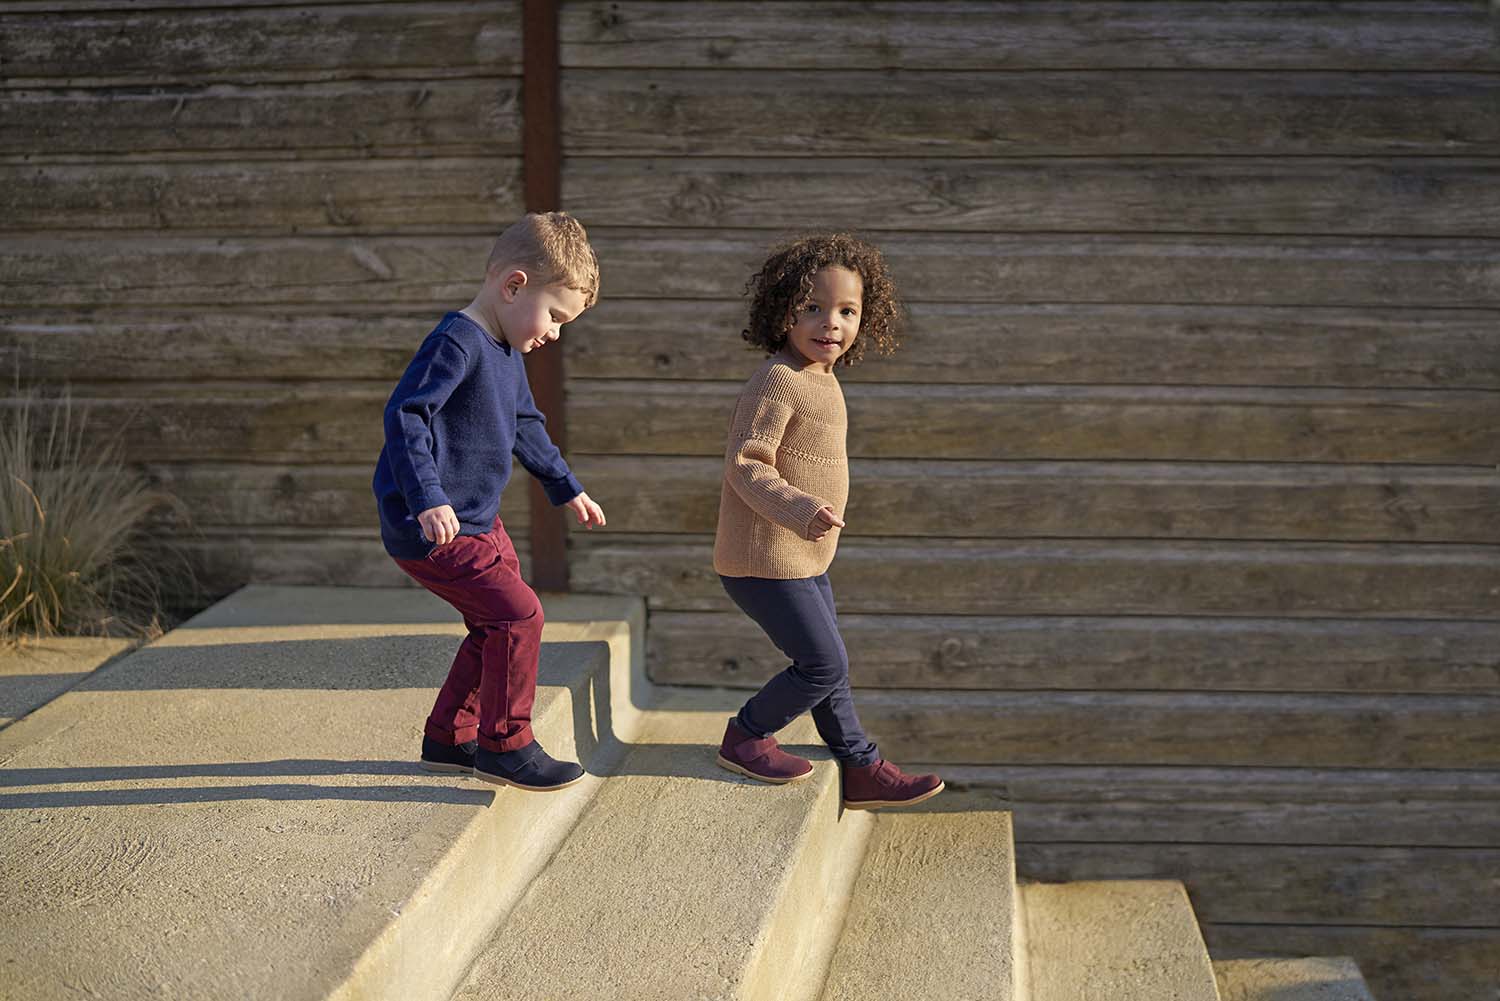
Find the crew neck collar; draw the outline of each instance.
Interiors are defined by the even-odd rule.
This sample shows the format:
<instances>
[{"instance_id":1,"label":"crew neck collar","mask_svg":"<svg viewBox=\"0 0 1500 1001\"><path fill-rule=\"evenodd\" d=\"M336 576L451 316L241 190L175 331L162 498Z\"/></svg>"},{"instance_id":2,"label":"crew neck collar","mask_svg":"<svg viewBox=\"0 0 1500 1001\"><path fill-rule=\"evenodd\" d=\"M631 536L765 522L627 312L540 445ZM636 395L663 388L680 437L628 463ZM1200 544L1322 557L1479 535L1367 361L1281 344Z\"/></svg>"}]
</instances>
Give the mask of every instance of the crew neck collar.
<instances>
[{"instance_id":1,"label":"crew neck collar","mask_svg":"<svg viewBox=\"0 0 1500 1001\"><path fill-rule=\"evenodd\" d=\"M817 378L828 379L838 379L831 369L825 372L816 368L814 363L809 361L798 354L788 343L777 352L777 357L785 361L795 370Z\"/></svg>"}]
</instances>

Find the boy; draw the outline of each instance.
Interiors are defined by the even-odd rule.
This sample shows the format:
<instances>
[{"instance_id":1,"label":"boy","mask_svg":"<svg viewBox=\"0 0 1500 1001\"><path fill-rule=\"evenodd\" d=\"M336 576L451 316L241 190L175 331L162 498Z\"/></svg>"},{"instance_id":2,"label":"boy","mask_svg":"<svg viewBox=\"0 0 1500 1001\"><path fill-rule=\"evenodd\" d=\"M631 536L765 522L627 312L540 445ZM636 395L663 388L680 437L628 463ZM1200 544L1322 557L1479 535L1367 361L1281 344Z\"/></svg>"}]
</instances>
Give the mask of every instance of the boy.
<instances>
[{"instance_id":1,"label":"boy","mask_svg":"<svg viewBox=\"0 0 1500 1001\"><path fill-rule=\"evenodd\" d=\"M425 725L420 762L429 771L468 773L492 782L541 792L565 788L584 777L580 765L550 758L530 730L544 613L535 594L522 578L514 548L497 514L514 455L541 484L553 505L566 505L587 528L606 524L602 510L582 489L548 435L529 388L521 356L560 338L560 328L596 302L599 280L597 260L582 226L566 213L529 214L507 229L494 244L479 293L464 310L448 313L422 343L391 396L384 413L385 442L373 480L385 548L402 570L461 612L470 632L460 647Z\"/></svg>"}]
</instances>

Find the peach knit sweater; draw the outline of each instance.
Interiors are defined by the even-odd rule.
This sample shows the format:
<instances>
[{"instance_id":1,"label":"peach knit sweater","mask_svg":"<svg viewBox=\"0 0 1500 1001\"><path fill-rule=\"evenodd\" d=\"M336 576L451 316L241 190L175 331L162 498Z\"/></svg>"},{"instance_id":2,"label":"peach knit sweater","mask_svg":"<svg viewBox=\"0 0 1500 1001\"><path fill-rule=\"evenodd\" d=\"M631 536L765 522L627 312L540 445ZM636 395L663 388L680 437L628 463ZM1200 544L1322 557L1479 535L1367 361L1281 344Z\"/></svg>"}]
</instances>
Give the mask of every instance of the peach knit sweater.
<instances>
[{"instance_id":1,"label":"peach knit sweater","mask_svg":"<svg viewBox=\"0 0 1500 1001\"><path fill-rule=\"evenodd\" d=\"M821 542L809 542L804 536L819 509L828 504L842 518L848 495L847 413L837 376L803 367L806 363L785 349L767 359L748 381L737 400L729 430L714 553L714 569L723 576L792 579L818 576L828 569L836 552L839 529L831 529Z\"/></svg>"}]
</instances>

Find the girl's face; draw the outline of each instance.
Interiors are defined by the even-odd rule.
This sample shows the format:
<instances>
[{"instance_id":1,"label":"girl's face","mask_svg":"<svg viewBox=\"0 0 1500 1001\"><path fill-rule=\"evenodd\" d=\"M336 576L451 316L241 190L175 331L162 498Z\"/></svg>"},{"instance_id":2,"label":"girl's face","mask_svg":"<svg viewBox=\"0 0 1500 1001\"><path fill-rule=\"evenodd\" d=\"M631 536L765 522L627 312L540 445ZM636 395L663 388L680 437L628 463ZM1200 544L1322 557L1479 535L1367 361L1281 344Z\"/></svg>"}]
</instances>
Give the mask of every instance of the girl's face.
<instances>
[{"instance_id":1,"label":"girl's face","mask_svg":"<svg viewBox=\"0 0 1500 1001\"><path fill-rule=\"evenodd\" d=\"M858 334L861 315L863 284L859 274L849 269L835 266L821 269L814 274L810 296L791 316L792 326L788 334L788 345L799 355L820 371L830 372L834 362L852 346Z\"/></svg>"}]
</instances>

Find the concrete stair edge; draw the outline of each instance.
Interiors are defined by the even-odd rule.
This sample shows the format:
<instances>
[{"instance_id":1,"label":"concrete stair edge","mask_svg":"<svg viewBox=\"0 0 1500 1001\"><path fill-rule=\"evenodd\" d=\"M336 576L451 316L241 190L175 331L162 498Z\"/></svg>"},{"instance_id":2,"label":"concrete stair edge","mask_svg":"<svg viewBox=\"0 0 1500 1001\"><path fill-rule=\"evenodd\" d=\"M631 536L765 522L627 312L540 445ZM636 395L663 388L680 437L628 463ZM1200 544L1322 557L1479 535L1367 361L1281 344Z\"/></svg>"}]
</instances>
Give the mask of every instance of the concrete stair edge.
<instances>
[{"instance_id":1,"label":"concrete stair edge","mask_svg":"<svg viewBox=\"0 0 1500 1001\"><path fill-rule=\"evenodd\" d=\"M1213 966L1222 1001L1375 1001L1355 960L1348 956L1329 957L1315 956L1291 958L1213 960Z\"/></svg>"}]
</instances>

